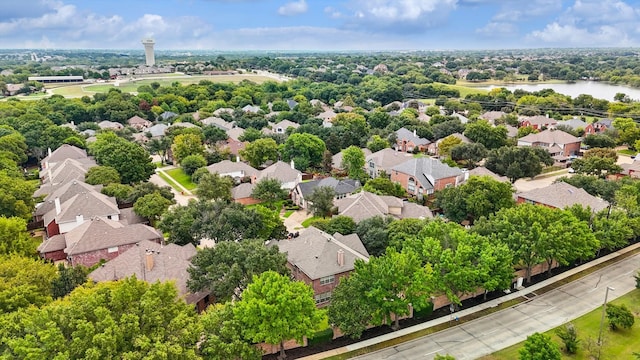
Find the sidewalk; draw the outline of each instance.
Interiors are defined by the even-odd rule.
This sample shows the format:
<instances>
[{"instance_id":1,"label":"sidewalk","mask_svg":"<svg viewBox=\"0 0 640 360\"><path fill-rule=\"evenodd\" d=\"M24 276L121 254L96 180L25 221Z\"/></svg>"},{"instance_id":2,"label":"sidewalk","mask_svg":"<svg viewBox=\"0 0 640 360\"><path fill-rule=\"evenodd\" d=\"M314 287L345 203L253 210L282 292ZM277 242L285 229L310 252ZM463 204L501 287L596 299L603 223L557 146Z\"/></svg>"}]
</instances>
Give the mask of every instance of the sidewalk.
<instances>
[{"instance_id":1,"label":"sidewalk","mask_svg":"<svg viewBox=\"0 0 640 360\"><path fill-rule=\"evenodd\" d=\"M172 181L180 190L184 195L188 195L189 196L193 195L193 194L172 177L167 174L165 170L169 170L174 169L176 168L172 166L166 166L162 168L156 168L155 173L160 173L167 177L167 178L172 179ZM173 189L173 185L167 183L167 185L171 186Z\"/></svg>"},{"instance_id":2,"label":"sidewalk","mask_svg":"<svg viewBox=\"0 0 640 360\"><path fill-rule=\"evenodd\" d=\"M535 292L554 283L561 281L585 270L613 259L619 256L633 251L640 248L640 244L635 244L626 248L570 270L541 282L474 307L462 310L455 313L457 317L462 319L466 316L471 315L484 310L496 307L502 303L531 294L534 300L542 298L556 291L563 292L561 288L553 290L538 297ZM329 351L308 356L300 359L311 360L317 360L362 349L374 345L379 344L419 331L449 322L451 320L446 316L387 334ZM491 318L516 307L520 307L522 302L508 309L493 313L469 323L482 324L489 324L489 328L494 328L486 333L476 334L467 332L467 337L470 335L476 340L483 342L483 340L478 340L475 336L487 335L495 331L500 322ZM484 343L485 351L479 356L482 356L509 346L519 342L521 335L515 336L513 334L504 333L496 335L509 337L509 339L503 339L499 348L488 347ZM397 355L400 350L396 348L404 347L406 343L401 344L394 344L393 348L385 350L380 350L369 355L364 355L359 358L366 359L395 358L389 354L389 356L382 356L381 353L388 351ZM610 271L604 271L616 266L619 261L584 277L596 276L596 287L605 273L609 274ZM448 332L459 327L463 331L462 326L468 324L467 322L446 330L414 340L408 341L425 343L427 338ZM635 255L630 258L625 259L620 262L626 261L633 261L636 268L640 265L640 255ZM619 290L611 298L611 300L624 294L625 286L619 286ZM588 312L598 307L589 308L585 306L585 310L579 311L580 315ZM570 318L565 320L563 316L554 316L556 320L564 320L559 324L572 319ZM427 355L435 356L435 352L429 354L422 351L420 358L424 358ZM443 349L445 346L442 342L438 342L436 348ZM632 285L626 285L633 287L633 279L630 274L627 280ZM584 281L581 279L562 286L565 286ZM399 356L396 358L403 358L410 359L415 357L407 356ZM463 357L455 356L460 359L471 358L469 354ZM606 288L609 284L603 282L601 289ZM553 305L546 312L557 308ZM596 304L600 303L600 297L596 297L598 301ZM523 322L523 318L516 321ZM529 331L529 334L537 331ZM408 344L406 348L411 348ZM452 355L454 351L449 351ZM597 278L598 274L601 278Z\"/></svg>"}]
</instances>

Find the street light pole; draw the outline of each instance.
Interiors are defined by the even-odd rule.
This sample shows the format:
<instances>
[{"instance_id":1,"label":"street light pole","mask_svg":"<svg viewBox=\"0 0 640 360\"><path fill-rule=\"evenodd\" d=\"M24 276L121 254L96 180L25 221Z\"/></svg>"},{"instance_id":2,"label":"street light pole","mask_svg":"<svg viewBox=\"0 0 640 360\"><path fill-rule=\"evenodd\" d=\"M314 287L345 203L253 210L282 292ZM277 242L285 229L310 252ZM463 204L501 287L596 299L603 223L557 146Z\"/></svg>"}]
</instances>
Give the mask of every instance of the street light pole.
<instances>
[{"instance_id":1,"label":"street light pole","mask_svg":"<svg viewBox=\"0 0 640 360\"><path fill-rule=\"evenodd\" d=\"M614 288L607 286L605 294L605 298L604 300L601 318L599 333L598 342L599 350L599 354L602 344L602 337L603 327L606 310L608 296L608 292L611 290L612 291L616 290Z\"/></svg>"}]
</instances>

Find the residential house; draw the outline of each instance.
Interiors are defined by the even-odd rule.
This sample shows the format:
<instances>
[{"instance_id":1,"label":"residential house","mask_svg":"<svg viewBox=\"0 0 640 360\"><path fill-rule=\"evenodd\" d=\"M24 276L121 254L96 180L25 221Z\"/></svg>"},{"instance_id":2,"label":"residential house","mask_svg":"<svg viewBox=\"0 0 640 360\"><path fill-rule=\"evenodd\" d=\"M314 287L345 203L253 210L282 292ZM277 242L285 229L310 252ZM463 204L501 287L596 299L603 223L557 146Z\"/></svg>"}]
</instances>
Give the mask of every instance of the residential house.
<instances>
[{"instance_id":1,"label":"residential house","mask_svg":"<svg viewBox=\"0 0 640 360\"><path fill-rule=\"evenodd\" d=\"M178 114L174 112L169 111L165 111L159 115L159 118L163 121L167 121L172 119L178 116Z\"/></svg>"},{"instance_id":2,"label":"residential house","mask_svg":"<svg viewBox=\"0 0 640 360\"><path fill-rule=\"evenodd\" d=\"M258 173L259 174L252 175L252 183L256 183L263 179L268 178L280 180L282 189L293 190L297 184L302 181L302 172L295 169L293 159L290 164L288 164L282 161L278 161Z\"/></svg>"},{"instance_id":3,"label":"residential house","mask_svg":"<svg viewBox=\"0 0 640 360\"><path fill-rule=\"evenodd\" d=\"M623 176L628 176L634 178L640 178L640 159L638 160L634 159L633 163L627 164L623 164L619 165L623 168L622 172L618 175Z\"/></svg>"},{"instance_id":4,"label":"residential house","mask_svg":"<svg viewBox=\"0 0 640 360\"><path fill-rule=\"evenodd\" d=\"M252 183L241 183L231 189L231 193L233 201L245 205L250 205L260 203L261 201L252 197L252 194L256 184Z\"/></svg>"},{"instance_id":5,"label":"residential house","mask_svg":"<svg viewBox=\"0 0 640 360\"><path fill-rule=\"evenodd\" d=\"M148 128L149 128L154 125L151 121L144 119L136 115L127 120L127 124L132 127L139 131L143 131Z\"/></svg>"},{"instance_id":6,"label":"residential house","mask_svg":"<svg viewBox=\"0 0 640 360\"><path fill-rule=\"evenodd\" d=\"M362 186L358 180L348 179L343 179L339 180L332 177L327 178L314 180L305 182L301 182L296 185L291 194L292 199L294 203L302 208L308 208L310 202L308 199L315 189L319 187L330 187L335 191L335 195L334 199L340 199L352 194L352 193L357 190Z\"/></svg>"},{"instance_id":7,"label":"residential house","mask_svg":"<svg viewBox=\"0 0 640 360\"><path fill-rule=\"evenodd\" d=\"M192 123L188 122L177 122L173 124L168 127L174 127L191 128L197 128L199 129L200 127Z\"/></svg>"},{"instance_id":8,"label":"residential house","mask_svg":"<svg viewBox=\"0 0 640 360\"><path fill-rule=\"evenodd\" d=\"M227 136L231 139L236 140L234 141L239 141L239 138L244 134L245 130L239 127L236 127L227 131Z\"/></svg>"},{"instance_id":9,"label":"residential house","mask_svg":"<svg viewBox=\"0 0 640 360\"><path fill-rule=\"evenodd\" d=\"M504 125L507 130L507 138L512 139L517 138L518 134L518 128L515 127L510 125Z\"/></svg>"},{"instance_id":10,"label":"residential house","mask_svg":"<svg viewBox=\"0 0 640 360\"><path fill-rule=\"evenodd\" d=\"M433 215L429 208L412 202L405 201L396 197L390 196L382 196L364 191L334 201L334 204L337 208L339 215L347 216L352 218L357 223L376 216L384 217L391 216L397 219L413 218L418 219L422 219L433 218Z\"/></svg>"},{"instance_id":11,"label":"residential house","mask_svg":"<svg viewBox=\"0 0 640 360\"><path fill-rule=\"evenodd\" d=\"M594 134L597 132L593 124L586 123L586 122L578 118L574 118L564 121L558 122L556 126L564 125L571 129L575 131L583 130L585 135Z\"/></svg>"},{"instance_id":12,"label":"residential house","mask_svg":"<svg viewBox=\"0 0 640 360\"><path fill-rule=\"evenodd\" d=\"M60 184L74 179L83 181L86 174L91 167L97 166L96 162L90 158L83 158L79 159L67 159L54 164L52 167L51 163L48 168L42 170L39 175L41 180L44 184Z\"/></svg>"},{"instance_id":13,"label":"residential house","mask_svg":"<svg viewBox=\"0 0 640 360\"><path fill-rule=\"evenodd\" d=\"M165 124L160 123L153 126L145 130L147 134L148 132L151 136L151 138L159 138L164 136L166 131L167 130L169 126Z\"/></svg>"},{"instance_id":14,"label":"residential house","mask_svg":"<svg viewBox=\"0 0 640 360\"><path fill-rule=\"evenodd\" d=\"M266 127L262 129L262 132L267 135L272 134L285 134L287 129L290 128L296 129L301 125L286 119L274 124L272 123L269 124L271 128Z\"/></svg>"},{"instance_id":15,"label":"residential house","mask_svg":"<svg viewBox=\"0 0 640 360\"><path fill-rule=\"evenodd\" d=\"M160 282L174 282L180 296L189 304L193 304L200 313L213 301L208 292L193 293L188 290L187 283L189 276L188 269L191 265L191 259L196 255L197 251L193 244L181 246L174 244L163 245L153 241L142 240L113 259L99 267L87 276L95 282L116 281L134 276L138 279L151 283Z\"/></svg>"},{"instance_id":16,"label":"residential house","mask_svg":"<svg viewBox=\"0 0 640 360\"><path fill-rule=\"evenodd\" d=\"M466 124L469 122L469 118L459 113L455 112L450 116L452 116L458 119L462 124Z\"/></svg>"},{"instance_id":17,"label":"residential house","mask_svg":"<svg viewBox=\"0 0 640 360\"><path fill-rule=\"evenodd\" d=\"M426 152L429 144L432 143L428 140L417 136L415 129L413 132L412 132L403 127L396 131L396 135L397 139L396 144L394 144L394 148L398 151L405 152L413 152L415 151Z\"/></svg>"},{"instance_id":18,"label":"residential house","mask_svg":"<svg viewBox=\"0 0 640 360\"><path fill-rule=\"evenodd\" d=\"M596 132L599 133L603 132L609 129L613 129L613 119L603 118L593 124Z\"/></svg>"},{"instance_id":19,"label":"residential house","mask_svg":"<svg viewBox=\"0 0 640 360\"><path fill-rule=\"evenodd\" d=\"M502 182L510 182L508 178L504 176L501 176L493 172L485 167L481 166L482 167L477 167L472 169L468 171L468 175L471 177L472 176L488 176L494 179L495 180Z\"/></svg>"},{"instance_id":20,"label":"residential house","mask_svg":"<svg viewBox=\"0 0 640 360\"><path fill-rule=\"evenodd\" d=\"M554 127L558 124L556 120L547 116L538 115L536 116L522 117L520 120L520 127L525 127L529 126L533 128L539 130L556 128Z\"/></svg>"},{"instance_id":21,"label":"residential house","mask_svg":"<svg viewBox=\"0 0 640 360\"><path fill-rule=\"evenodd\" d=\"M580 151L581 139L560 130L553 130L549 129L535 134L530 134L519 139L518 138L517 146L535 146L545 148L557 162L566 162L569 158L569 157L577 155Z\"/></svg>"},{"instance_id":22,"label":"residential house","mask_svg":"<svg viewBox=\"0 0 640 360\"><path fill-rule=\"evenodd\" d=\"M55 261L66 260L68 264L72 266L81 265L90 267L98 263L102 260L112 260L140 241L147 240L161 243L163 239L162 233L151 227L143 224L125 225L118 221L100 217L95 217L85 221L80 225L68 232L50 237L39 246L38 251L44 259Z\"/></svg>"},{"instance_id":23,"label":"residential house","mask_svg":"<svg viewBox=\"0 0 640 360\"><path fill-rule=\"evenodd\" d=\"M247 105L242 108L242 110L243 112L248 113L257 113L262 109L258 106L250 105Z\"/></svg>"},{"instance_id":24,"label":"residential house","mask_svg":"<svg viewBox=\"0 0 640 360\"><path fill-rule=\"evenodd\" d=\"M430 195L447 187L454 187L465 180L465 175L460 169L451 167L441 162L437 159L425 157L415 158L395 166L391 169L391 181L398 182L411 195L420 198L425 195Z\"/></svg>"},{"instance_id":25,"label":"residential house","mask_svg":"<svg viewBox=\"0 0 640 360\"><path fill-rule=\"evenodd\" d=\"M326 122L331 123L333 120L337 115L332 109L327 107L328 108L324 108L324 111L317 115L316 117L324 121L322 122Z\"/></svg>"},{"instance_id":26,"label":"residential house","mask_svg":"<svg viewBox=\"0 0 640 360\"><path fill-rule=\"evenodd\" d=\"M14 96L20 93L20 91L26 86L23 84L6 84L6 91L4 95L9 96Z\"/></svg>"},{"instance_id":27,"label":"residential house","mask_svg":"<svg viewBox=\"0 0 640 360\"><path fill-rule=\"evenodd\" d=\"M101 185L95 186L87 184L80 180L72 180L67 182L52 190L50 194L47 195L41 203L37 204L34 213L34 221L41 221L46 213L55 209L55 198L59 199L60 204L65 202L74 196L85 192L94 191L98 192L98 188L102 187Z\"/></svg>"},{"instance_id":28,"label":"residential house","mask_svg":"<svg viewBox=\"0 0 640 360\"><path fill-rule=\"evenodd\" d=\"M304 282L313 288L315 301L318 307L324 307L329 304L333 290L339 283L341 278L350 274L354 269L355 260L369 261L369 254L356 233L345 236L338 233L331 235L313 227L309 227L296 238L272 242L279 247L279 251L287 254L287 264L294 279Z\"/></svg>"},{"instance_id":29,"label":"residential house","mask_svg":"<svg viewBox=\"0 0 640 360\"><path fill-rule=\"evenodd\" d=\"M522 192L516 194L517 203L526 203L539 205L543 205L548 207L562 209L576 205L581 205L585 208L589 207L593 213L602 211L610 206L608 202L600 198L591 195L584 190L564 182L557 182L545 187Z\"/></svg>"},{"instance_id":30,"label":"residential house","mask_svg":"<svg viewBox=\"0 0 640 360\"><path fill-rule=\"evenodd\" d=\"M234 162L227 160L223 160L223 161L207 166L207 170L211 173L217 173L221 176L229 176L237 182L241 181L244 178L250 178L256 176L259 172L258 170L243 162Z\"/></svg>"},{"instance_id":31,"label":"residential house","mask_svg":"<svg viewBox=\"0 0 640 360\"><path fill-rule=\"evenodd\" d=\"M341 150L340 152L332 156L332 168L335 169L340 170L344 170L342 166L343 153ZM367 148L361 148L364 154L365 158L368 156L372 154L372 152Z\"/></svg>"},{"instance_id":32,"label":"residential house","mask_svg":"<svg viewBox=\"0 0 640 360\"><path fill-rule=\"evenodd\" d=\"M74 145L63 144L54 151L52 153L51 149L48 149L48 154L45 158L40 161L41 169L45 169L67 159L84 159L88 158L86 150L73 146Z\"/></svg>"},{"instance_id":33,"label":"residential house","mask_svg":"<svg viewBox=\"0 0 640 360\"><path fill-rule=\"evenodd\" d=\"M365 171L373 178L379 177L381 173L385 173L388 177L391 173L391 168L394 166L412 159L414 157L410 154L396 151L390 148L386 148L365 157Z\"/></svg>"},{"instance_id":34,"label":"residential house","mask_svg":"<svg viewBox=\"0 0 640 360\"><path fill-rule=\"evenodd\" d=\"M64 234L83 224L85 220L100 217L104 217L110 220L118 221L120 212L117 205L115 198L104 195L95 191L87 191L76 194L63 203L57 198L54 199L54 208L48 212L43 216L44 224L47 236L50 237L59 234Z\"/></svg>"},{"instance_id":35,"label":"residential house","mask_svg":"<svg viewBox=\"0 0 640 360\"><path fill-rule=\"evenodd\" d=\"M502 111L489 111L484 113L479 116L480 119L487 120L490 124L494 124L495 125L496 120L500 119L508 114Z\"/></svg>"},{"instance_id":36,"label":"residential house","mask_svg":"<svg viewBox=\"0 0 640 360\"><path fill-rule=\"evenodd\" d=\"M224 113L230 114L231 116L234 112L234 109L232 108L220 108L216 110L213 113L214 116L220 116Z\"/></svg>"},{"instance_id":37,"label":"residential house","mask_svg":"<svg viewBox=\"0 0 640 360\"><path fill-rule=\"evenodd\" d=\"M298 102L294 100L290 99L289 98L286 102L291 111L292 110L298 105Z\"/></svg>"},{"instance_id":38,"label":"residential house","mask_svg":"<svg viewBox=\"0 0 640 360\"><path fill-rule=\"evenodd\" d=\"M248 142L245 141L243 142L230 137L221 145L220 146L221 149L226 149L230 152L229 153L237 157L238 156L240 155L240 151L245 149Z\"/></svg>"},{"instance_id":39,"label":"residential house","mask_svg":"<svg viewBox=\"0 0 640 360\"><path fill-rule=\"evenodd\" d=\"M105 120L98 123L99 128L103 130L113 130L115 131L123 129L124 127L123 125L119 123L106 120Z\"/></svg>"},{"instance_id":40,"label":"residential house","mask_svg":"<svg viewBox=\"0 0 640 360\"><path fill-rule=\"evenodd\" d=\"M201 119L201 123L205 126L206 126L210 125L215 126L225 131L227 131L236 127L235 122L228 122L222 118L218 117L209 117L202 120Z\"/></svg>"}]
</instances>

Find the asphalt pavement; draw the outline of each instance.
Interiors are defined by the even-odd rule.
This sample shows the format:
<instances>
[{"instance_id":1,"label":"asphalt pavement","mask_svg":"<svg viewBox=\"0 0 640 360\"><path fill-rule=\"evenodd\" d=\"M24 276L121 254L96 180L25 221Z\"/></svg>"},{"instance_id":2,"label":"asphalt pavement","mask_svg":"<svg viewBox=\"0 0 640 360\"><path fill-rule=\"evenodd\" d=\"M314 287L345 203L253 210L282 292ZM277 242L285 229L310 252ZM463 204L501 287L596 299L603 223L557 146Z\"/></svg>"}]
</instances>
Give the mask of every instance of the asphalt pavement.
<instances>
[{"instance_id":1,"label":"asphalt pavement","mask_svg":"<svg viewBox=\"0 0 640 360\"><path fill-rule=\"evenodd\" d=\"M626 294L635 288L635 280L633 276L640 267L640 253L606 267L582 278L540 295L536 295L535 290L526 295L529 300L509 308L409 342L354 358L355 359L392 359L396 360L433 359L436 354L449 354L460 360L479 358L523 341L528 336L536 332L545 332L572 320L600 307L604 300L606 288L611 287L615 289L608 294L609 301ZM347 346L345 350L350 351L368 345L364 342ZM372 344L381 340L370 339Z\"/></svg>"}]
</instances>

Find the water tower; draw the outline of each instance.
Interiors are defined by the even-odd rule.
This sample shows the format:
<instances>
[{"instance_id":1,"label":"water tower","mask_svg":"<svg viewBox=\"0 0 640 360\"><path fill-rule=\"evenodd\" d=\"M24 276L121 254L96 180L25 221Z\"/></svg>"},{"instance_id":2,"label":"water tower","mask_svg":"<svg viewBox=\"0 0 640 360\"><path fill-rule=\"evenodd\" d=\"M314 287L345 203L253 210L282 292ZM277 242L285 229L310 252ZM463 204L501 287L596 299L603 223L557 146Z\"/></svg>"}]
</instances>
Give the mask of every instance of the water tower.
<instances>
[{"instance_id":1,"label":"water tower","mask_svg":"<svg viewBox=\"0 0 640 360\"><path fill-rule=\"evenodd\" d=\"M145 49L146 65L149 66L154 66L155 64L154 48L155 42L153 39L148 38L142 40L142 44L144 45Z\"/></svg>"}]
</instances>

